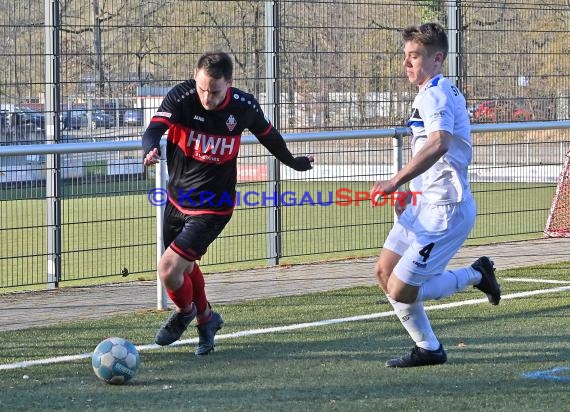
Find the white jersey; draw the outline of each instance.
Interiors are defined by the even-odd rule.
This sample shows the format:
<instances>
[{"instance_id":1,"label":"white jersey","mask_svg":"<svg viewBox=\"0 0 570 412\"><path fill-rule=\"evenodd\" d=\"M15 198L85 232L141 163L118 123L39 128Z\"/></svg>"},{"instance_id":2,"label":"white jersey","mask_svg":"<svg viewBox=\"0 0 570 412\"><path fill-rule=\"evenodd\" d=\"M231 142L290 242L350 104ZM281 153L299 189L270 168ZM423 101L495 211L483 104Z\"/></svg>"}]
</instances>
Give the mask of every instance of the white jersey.
<instances>
[{"instance_id":1,"label":"white jersey","mask_svg":"<svg viewBox=\"0 0 570 412\"><path fill-rule=\"evenodd\" d=\"M472 159L472 145L470 133L470 123L464 96L449 80L441 75L437 75L421 88L412 105L412 114L407 124L412 129L412 157L423 147L430 133L438 131L447 131L453 136L446 154L441 157L433 166L410 182L410 190L421 192L420 201L435 204L447 204L459 202L470 196L468 173L468 167Z\"/></svg>"}]
</instances>

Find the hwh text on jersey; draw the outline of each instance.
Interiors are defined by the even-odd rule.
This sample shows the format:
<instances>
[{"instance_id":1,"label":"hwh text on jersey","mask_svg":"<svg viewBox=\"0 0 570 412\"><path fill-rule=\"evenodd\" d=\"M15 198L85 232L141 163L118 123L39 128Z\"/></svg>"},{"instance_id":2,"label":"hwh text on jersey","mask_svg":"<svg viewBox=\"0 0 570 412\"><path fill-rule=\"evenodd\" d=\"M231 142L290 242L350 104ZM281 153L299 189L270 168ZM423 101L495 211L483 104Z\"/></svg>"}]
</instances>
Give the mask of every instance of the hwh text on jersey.
<instances>
[{"instance_id":1,"label":"hwh text on jersey","mask_svg":"<svg viewBox=\"0 0 570 412\"><path fill-rule=\"evenodd\" d=\"M190 130L187 137L187 146L192 152L193 157L202 160L214 162L223 162L232 159L236 156L239 149L240 141L240 136L228 136L208 135L194 130Z\"/></svg>"}]
</instances>

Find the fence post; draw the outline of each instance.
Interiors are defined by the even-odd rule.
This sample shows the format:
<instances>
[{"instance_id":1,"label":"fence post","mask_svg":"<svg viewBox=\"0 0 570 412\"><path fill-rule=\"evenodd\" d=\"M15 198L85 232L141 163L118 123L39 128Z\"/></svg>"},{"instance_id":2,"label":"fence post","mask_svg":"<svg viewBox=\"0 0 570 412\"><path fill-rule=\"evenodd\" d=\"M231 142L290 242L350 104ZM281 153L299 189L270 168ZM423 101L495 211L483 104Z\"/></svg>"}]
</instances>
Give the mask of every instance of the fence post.
<instances>
[{"instance_id":1,"label":"fence post","mask_svg":"<svg viewBox=\"0 0 570 412\"><path fill-rule=\"evenodd\" d=\"M406 128L396 128L395 133L393 139L393 175L397 173L403 166L403 136L407 134L408 132ZM396 221L398 218L394 210L394 220ZM400 191L400 188L396 189Z\"/></svg>"},{"instance_id":2,"label":"fence post","mask_svg":"<svg viewBox=\"0 0 570 412\"><path fill-rule=\"evenodd\" d=\"M279 39L278 32L278 9L276 1L265 1L265 21L266 75L266 104L265 113L268 118L278 130L280 126L279 111L279 88L277 83L278 67L278 44ZM270 156L267 161L268 174L266 188L268 195L276 199L276 204L272 205L267 208L268 218L267 253L269 266L273 266L279 264L281 239L281 212L279 203L280 195L280 162Z\"/></svg>"},{"instance_id":3,"label":"fence post","mask_svg":"<svg viewBox=\"0 0 570 412\"><path fill-rule=\"evenodd\" d=\"M58 142L60 133L59 129L60 95L60 54L59 50L60 10L59 0L45 0L45 78L46 93L45 112L45 123L46 143L53 144ZM61 185L60 154L51 153L46 156L46 185L47 219L47 289L53 289L57 287L61 278L61 260L62 254L61 223Z\"/></svg>"},{"instance_id":4,"label":"fence post","mask_svg":"<svg viewBox=\"0 0 570 412\"><path fill-rule=\"evenodd\" d=\"M46 189L47 211L47 289L53 289L58 287L61 276L61 253L62 249L61 234L61 193L60 158L60 154L48 154L46 161Z\"/></svg>"},{"instance_id":5,"label":"fence post","mask_svg":"<svg viewBox=\"0 0 570 412\"><path fill-rule=\"evenodd\" d=\"M461 31L458 4L457 0L449 1L447 11L448 25L447 29L449 45L448 56L448 73L447 77L451 80L453 84L457 86L461 89L460 78L460 43L459 38Z\"/></svg>"},{"instance_id":6,"label":"fence post","mask_svg":"<svg viewBox=\"0 0 570 412\"><path fill-rule=\"evenodd\" d=\"M156 253L157 275L157 288L156 292L157 300L157 309L162 310L166 310L168 306L167 303L167 296L165 288L158 275L158 267L161 257L164 252L163 230L164 216L165 202L158 201L156 207ZM155 188L166 189L166 146L165 141L161 141L160 150L161 155L159 164L155 166Z\"/></svg>"},{"instance_id":7,"label":"fence post","mask_svg":"<svg viewBox=\"0 0 570 412\"><path fill-rule=\"evenodd\" d=\"M396 128L395 133L393 139L393 173L396 174L403 166L403 136L408 134L407 128Z\"/></svg>"}]
</instances>

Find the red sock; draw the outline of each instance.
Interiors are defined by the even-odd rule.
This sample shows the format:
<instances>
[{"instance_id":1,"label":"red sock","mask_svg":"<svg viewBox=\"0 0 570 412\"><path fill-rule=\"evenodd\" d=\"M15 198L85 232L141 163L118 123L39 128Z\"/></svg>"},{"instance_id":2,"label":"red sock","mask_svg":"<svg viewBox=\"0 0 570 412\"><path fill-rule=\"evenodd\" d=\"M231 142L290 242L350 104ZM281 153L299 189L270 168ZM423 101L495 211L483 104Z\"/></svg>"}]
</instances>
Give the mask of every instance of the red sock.
<instances>
[{"instance_id":1,"label":"red sock","mask_svg":"<svg viewBox=\"0 0 570 412\"><path fill-rule=\"evenodd\" d=\"M189 275L191 279L192 285L194 302L197 308L197 313L199 314L205 311L207 307L208 303L205 290L205 283L203 275L198 265L195 262L194 268Z\"/></svg>"},{"instance_id":2,"label":"red sock","mask_svg":"<svg viewBox=\"0 0 570 412\"><path fill-rule=\"evenodd\" d=\"M184 279L183 283L181 287L174 291L166 288L167 293L170 298L179 309L183 312L190 312L193 299L193 283L190 277L187 273L184 273Z\"/></svg>"}]
</instances>

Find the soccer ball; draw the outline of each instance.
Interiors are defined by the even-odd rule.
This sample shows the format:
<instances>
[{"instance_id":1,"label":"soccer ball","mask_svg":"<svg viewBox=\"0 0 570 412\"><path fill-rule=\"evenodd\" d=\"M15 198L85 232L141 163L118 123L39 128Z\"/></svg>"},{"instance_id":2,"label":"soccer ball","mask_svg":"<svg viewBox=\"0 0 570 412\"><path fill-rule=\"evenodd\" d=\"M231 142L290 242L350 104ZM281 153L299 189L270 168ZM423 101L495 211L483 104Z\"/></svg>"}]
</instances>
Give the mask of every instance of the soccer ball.
<instances>
[{"instance_id":1,"label":"soccer ball","mask_svg":"<svg viewBox=\"0 0 570 412\"><path fill-rule=\"evenodd\" d=\"M100 342L95 349L92 355L92 366L95 373L98 378L107 383L114 384L124 384L134 377L137 372L140 365L140 359L138 351L134 345L129 341L123 338L115 337L110 337Z\"/></svg>"}]
</instances>

